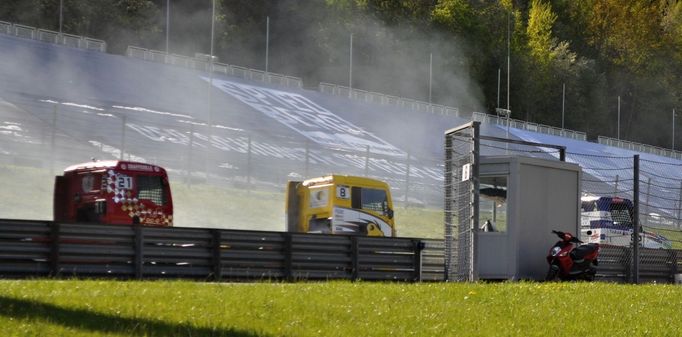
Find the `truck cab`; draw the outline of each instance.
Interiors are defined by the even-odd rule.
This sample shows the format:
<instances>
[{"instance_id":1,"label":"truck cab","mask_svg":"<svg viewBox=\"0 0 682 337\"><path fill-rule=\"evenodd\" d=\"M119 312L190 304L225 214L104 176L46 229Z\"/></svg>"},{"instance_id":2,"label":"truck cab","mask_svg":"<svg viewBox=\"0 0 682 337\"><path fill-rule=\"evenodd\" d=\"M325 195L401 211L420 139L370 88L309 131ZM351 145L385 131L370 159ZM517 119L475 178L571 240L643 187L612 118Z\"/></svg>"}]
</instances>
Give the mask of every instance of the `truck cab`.
<instances>
[{"instance_id":1,"label":"truck cab","mask_svg":"<svg viewBox=\"0 0 682 337\"><path fill-rule=\"evenodd\" d=\"M301 181L288 181L286 204L286 214L287 232L341 234L391 237L396 236L394 221L393 206L389 187L387 183L377 180L363 177L339 175L332 175Z\"/></svg>"},{"instance_id":2,"label":"truck cab","mask_svg":"<svg viewBox=\"0 0 682 337\"><path fill-rule=\"evenodd\" d=\"M581 197L581 240L590 243L596 243L619 246L630 246L632 241L634 211L634 207L632 201L626 198L614 197L598 197ZM671 242L666 238L653 232L641 231L642 247L647 248L655 248L670 249L672 246Z\"/></svg>"},{"instance_id":3,"label":"truck cab","mask_svg":"<svg viewBox=\"0 0 682 337\"><path fill-rule=\"evenodd\" d=\"M136 224L152 226L173 226L173 206L170 188L166 171L161 167L149 164L129 161L94 161L71 166L65 169L63 175L56 177L54 191L54 220L59 222L116 224Z\"/></svg>"}]
</instances>

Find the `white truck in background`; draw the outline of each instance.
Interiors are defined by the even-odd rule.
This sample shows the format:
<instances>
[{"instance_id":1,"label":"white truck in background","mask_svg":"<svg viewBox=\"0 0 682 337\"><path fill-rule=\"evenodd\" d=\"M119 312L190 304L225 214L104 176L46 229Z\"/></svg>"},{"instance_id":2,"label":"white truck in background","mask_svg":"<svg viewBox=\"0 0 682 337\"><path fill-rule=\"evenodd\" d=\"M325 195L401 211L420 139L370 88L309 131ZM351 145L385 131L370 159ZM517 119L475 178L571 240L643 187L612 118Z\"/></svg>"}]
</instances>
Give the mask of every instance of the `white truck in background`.
<instances>
[{"instance_id":1,"label":"white truck in background","mask_svg":"<svg viewBox=\"0 0 682 337\"><path fill-rule=\"evenodd\" d=\"M619 246L630 246L632 241L634 208L631 200L618 197L595 197L581 197L581 230L580 239L587 243L595 243ZM665 237L653 232L644 231L641 233L642 247L656 249L672 249L672 243ZM587 234L589 230L592 234Z\"/></svg>"}]
</instances>

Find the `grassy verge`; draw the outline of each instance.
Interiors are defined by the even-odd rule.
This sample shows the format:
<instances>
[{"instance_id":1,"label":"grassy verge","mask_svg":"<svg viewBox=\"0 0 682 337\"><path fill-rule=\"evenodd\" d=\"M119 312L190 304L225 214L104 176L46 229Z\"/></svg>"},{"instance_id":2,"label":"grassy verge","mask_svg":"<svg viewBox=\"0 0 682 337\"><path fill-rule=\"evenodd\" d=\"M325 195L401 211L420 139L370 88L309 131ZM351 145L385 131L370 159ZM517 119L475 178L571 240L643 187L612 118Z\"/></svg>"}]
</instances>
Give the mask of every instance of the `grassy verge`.
<instances>
[{"instance_id":1,"label":"grassy verge","mask_svg":"<svg viewBox=\"0 0 682 337\"><path fill-rule=\"evenodd\" d=\"M0 188L0 218L26 219L37 220L52 220L52 208L54 177L45 170L31 168L0 165L0 180L2 183L2 188Z\"/></svg>"},{"instance_id":2,"label":"grassy verge","mask_svg":"<svg viewBox=\"0 0 682 337\"><path fill-rule=\"evenodd\" d=\"M277 283L237 284L216 284L185 282L164 282L49 281L0 281L0 334L4 336L566 336L586 335L607 336L679 336L682 332L682 324L677 316L682 305L682 287L669 285L648 285L640 286L591 283L406 284L349 282L283 284Z\"/></svg>"}]
</instances>

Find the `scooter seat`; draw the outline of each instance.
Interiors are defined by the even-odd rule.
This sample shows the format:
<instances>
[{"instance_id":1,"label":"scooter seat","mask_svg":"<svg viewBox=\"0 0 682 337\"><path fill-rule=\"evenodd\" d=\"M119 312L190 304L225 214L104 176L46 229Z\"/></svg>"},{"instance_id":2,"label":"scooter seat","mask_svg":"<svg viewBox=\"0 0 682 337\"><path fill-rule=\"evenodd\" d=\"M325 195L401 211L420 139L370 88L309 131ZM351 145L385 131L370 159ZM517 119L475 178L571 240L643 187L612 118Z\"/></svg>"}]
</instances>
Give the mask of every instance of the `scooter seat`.
<instances>
[{"instance_id":1,"label":"scooter seat","mask_svg":"<svg viewBox=\"0 0 682 337\"><path fill-rule=\"evenodd\" d=\"M598 249L596 245L588 244L586 245L582 245L576 248L572 251L571 251L570 255L573 260L582 260L588 255L592 253Z\"/></svg>"}]
</instances>

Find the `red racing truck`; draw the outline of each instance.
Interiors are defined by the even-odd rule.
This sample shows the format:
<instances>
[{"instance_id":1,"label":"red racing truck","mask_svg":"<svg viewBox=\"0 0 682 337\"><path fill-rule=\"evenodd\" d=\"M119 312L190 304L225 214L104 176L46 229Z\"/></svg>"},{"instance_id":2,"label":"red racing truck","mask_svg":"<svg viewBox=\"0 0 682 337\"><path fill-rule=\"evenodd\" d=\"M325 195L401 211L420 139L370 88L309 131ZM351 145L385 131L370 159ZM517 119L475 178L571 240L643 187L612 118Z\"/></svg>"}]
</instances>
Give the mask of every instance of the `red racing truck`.
<instances>
[{"instance_id":1,"label":"red racing truck","mask_svg":"<svg viewBox=\"0 0 682 337\"><path fill-rule=\"evenodd\" d=\"M63 176L57 176L55 180L54 199L54 220L58 222L72 222L114 224L139 224L149 226L173 226L173 205L167 173L162 167L145 163L125 161L94 161L71 166L65 169Z\"/></svg>"}]
</instances>

